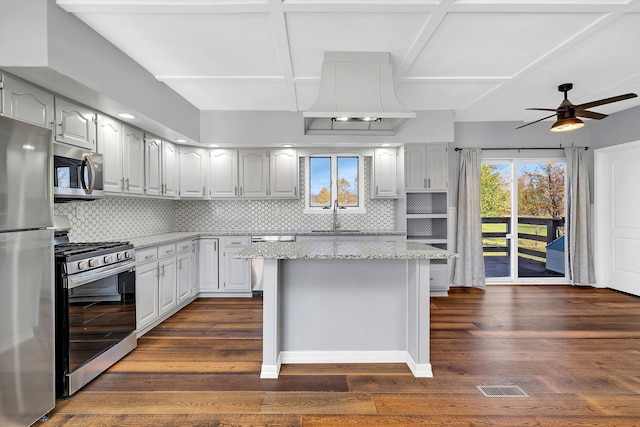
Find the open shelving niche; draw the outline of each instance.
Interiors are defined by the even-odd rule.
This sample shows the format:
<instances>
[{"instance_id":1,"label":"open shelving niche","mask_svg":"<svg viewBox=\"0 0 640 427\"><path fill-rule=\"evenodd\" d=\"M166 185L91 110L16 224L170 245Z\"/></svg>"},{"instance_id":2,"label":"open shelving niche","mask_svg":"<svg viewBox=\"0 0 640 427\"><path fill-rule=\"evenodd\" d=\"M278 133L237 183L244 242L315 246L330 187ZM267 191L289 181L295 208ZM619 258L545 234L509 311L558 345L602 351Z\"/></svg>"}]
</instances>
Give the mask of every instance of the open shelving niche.
<instances>
[{"instance_id":1,"label":"open shelving niche","mask_svg":"<svg viewBox=\"0 0 640 427\"><path fill-rule=\"evenodd\" d=\"M449 249L448 191L438 191L436 192L406 192L406 224L407 240L428 244L443 249ZM444 296L448 295L450 275L449 260L431 260L431 296Z\"/></svg>"}]
</instances>

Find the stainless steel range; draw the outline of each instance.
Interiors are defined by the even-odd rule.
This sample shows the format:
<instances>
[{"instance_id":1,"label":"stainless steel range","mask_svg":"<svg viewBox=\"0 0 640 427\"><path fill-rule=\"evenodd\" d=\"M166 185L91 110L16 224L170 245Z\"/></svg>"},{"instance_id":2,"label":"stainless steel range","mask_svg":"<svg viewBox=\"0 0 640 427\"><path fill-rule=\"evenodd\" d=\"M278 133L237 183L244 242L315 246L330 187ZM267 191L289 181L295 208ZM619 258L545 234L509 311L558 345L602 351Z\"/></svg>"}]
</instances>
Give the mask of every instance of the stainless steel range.
<instances>
[{"instance_id":1,"label":"stainless steel range","mask_svg":"<svg viewBox=\"0 0 640 427\"><path fill-rule=\"evenodd\" d=\"M135 348L137 344L136 331L135 276L135 252L133 246L127 242L69 243L65 232L56 230L55 245L56 285L56 392L59 397L69 397Z\"/></svg>"}]
</instances>

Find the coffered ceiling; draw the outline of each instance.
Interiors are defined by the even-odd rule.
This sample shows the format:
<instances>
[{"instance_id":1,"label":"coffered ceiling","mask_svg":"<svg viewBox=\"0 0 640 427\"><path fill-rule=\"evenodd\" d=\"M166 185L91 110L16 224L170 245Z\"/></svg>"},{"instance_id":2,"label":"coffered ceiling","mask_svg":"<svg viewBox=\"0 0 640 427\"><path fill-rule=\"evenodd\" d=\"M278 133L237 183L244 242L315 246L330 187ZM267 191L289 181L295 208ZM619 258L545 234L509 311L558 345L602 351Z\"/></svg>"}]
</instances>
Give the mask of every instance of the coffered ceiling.
<instances>
[{"instance_id":1,"label":"coffered ceiling","mask_svg":"<svg viewBox=\"0 0 640 427\"><path fill-rule=\"evenodd\" d=\"M455 110L455 121L531 121L545 116L525 109L529 107L556 108L563 98L557 90L558 84L571 82L575 85L568 97L576 104L629 92L640 92L640 0L369 0L57 0L58 5L75 15L154 75L201 110L304 111L314 104L318 94L321 67L324 51L389 51L391 55L398 98L408 108L414 110ZM640 97L593 109L606 114L640 105Z\"/></svg>"}]
</instances>

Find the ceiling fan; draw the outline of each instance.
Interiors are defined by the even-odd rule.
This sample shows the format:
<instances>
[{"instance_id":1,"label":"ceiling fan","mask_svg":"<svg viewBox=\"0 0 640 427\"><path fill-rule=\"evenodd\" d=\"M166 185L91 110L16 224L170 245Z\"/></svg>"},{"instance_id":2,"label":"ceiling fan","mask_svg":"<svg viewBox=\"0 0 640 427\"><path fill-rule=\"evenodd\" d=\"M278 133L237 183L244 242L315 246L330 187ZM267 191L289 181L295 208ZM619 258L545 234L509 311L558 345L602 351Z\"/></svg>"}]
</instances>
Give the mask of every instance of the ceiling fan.
<instances>
[{"instance_id":1,"label":"ceiling fan","mask_svg":"<svg viewBox=\"0 0 640 427\"><path fill-rule=\"evenodd\" d=\"M516 128L519 129L555 116L557 116L557 120L551 127L551 132L561 132L573 130L580 128L584 126L584 122L577 117L581 117L599 120L608 117L605 114L589 111L587 109L598 106L637 97L636 93L630 93L577 105L572 104L568 99L567 92L573 88L573 83L565 83L558 86L558 91L564 92L564 99L558 108L554 109L542 108L527 108L527 110L548 111L552 111L555 113L546 117L523 125Z\"/></svg>"}]
</instances>

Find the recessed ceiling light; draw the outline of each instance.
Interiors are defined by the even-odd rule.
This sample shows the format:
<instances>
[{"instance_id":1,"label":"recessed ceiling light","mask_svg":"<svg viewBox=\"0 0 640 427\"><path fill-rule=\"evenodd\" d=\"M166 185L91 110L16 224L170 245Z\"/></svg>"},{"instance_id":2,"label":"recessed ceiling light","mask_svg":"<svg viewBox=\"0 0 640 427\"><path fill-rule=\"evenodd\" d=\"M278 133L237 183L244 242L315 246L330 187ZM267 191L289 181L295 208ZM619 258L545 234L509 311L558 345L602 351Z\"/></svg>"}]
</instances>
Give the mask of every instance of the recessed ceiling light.
<instances>
[{"instance_id":1,"label":"recessed ceiling light","mask_svg":"<svg viewBox=\"0 0 640 427\"><path fill-rule=\"evenodd\" d=\"M218 147L221 145L217 144L209 144L209 147Z\"/></svg>"},{"instance_id":2,"label":"recessed ceiling light","mask_svg":"<svg viewBox=\"0 0 640 427\"><path fill-rule=\"evenodd\" d=\"M283 144L283 147L286 147L289 148L294 146L291 144Z\"/></svg>"},{"instance_id":3,"label":"recessed ceiling light","mask_svg":"<svg viewBox=\"0 0 640 427\"><path fill-rule=\"evenodd\" d=\"M120 113L117 115L121 118L126 119L134 119L137 117L129 113Z\"/></svg>"},{"instance_id":4,"label":"recessed ceiling light","mask_svg":"<svg viewBox=\"0 0 640 427\"><path fill-rule=\"evenodd\" d=\"M176 142L182 143L186 143L188 141L185 139L177 139Z\"/></svg>"},{"instance_id":5,"label":"recessed ceiling light","mask_svg":"<svg viewBox=\"0 0 640 427\"><path fill-rule=\"evenodd\" d=\"M381 146L385 147L390 146L390 143L384 143L380 144Z\"/></svg>"}]
</instances>

